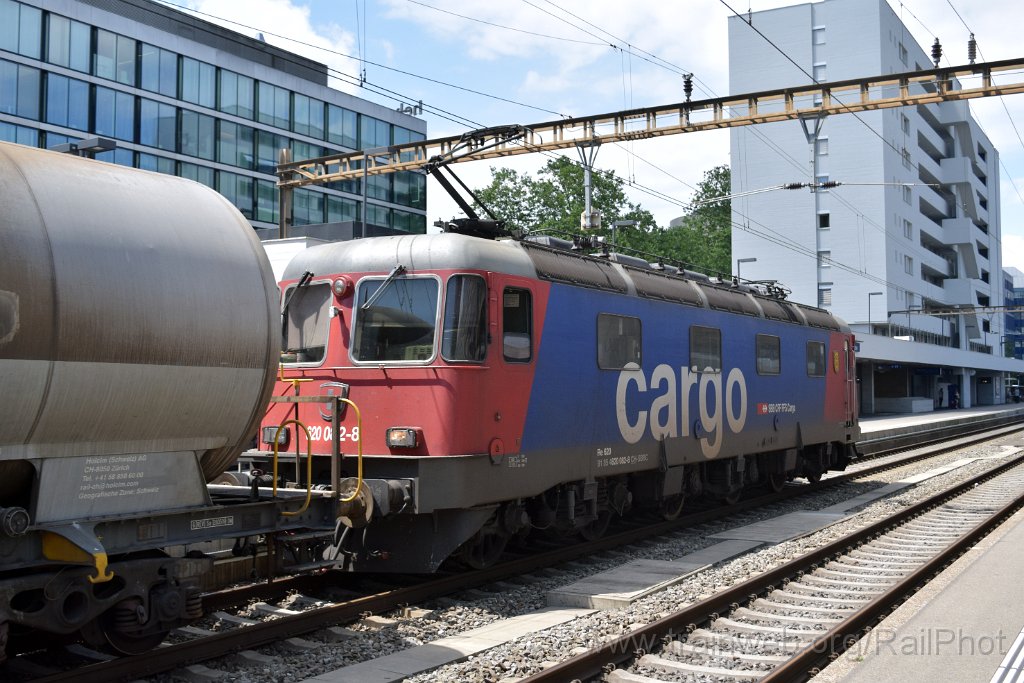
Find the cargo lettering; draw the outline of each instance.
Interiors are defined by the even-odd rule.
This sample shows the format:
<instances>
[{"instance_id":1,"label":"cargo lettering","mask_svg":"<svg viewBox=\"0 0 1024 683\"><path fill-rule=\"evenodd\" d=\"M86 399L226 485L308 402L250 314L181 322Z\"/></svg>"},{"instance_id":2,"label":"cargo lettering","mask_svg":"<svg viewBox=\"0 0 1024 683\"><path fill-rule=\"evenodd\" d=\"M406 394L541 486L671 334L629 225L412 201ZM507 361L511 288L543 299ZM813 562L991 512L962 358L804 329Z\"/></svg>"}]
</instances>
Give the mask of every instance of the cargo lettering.
<instances>
[{"instance_id":1,"label":"cargo lettering","mask_svg":"<svg viewBox=\"0 0 1024 683\"><path fill-rule=\"evenodd\" d=\"M696 373L685 367L679 368L678 376L670 365L660 364L652 371L649 382L642 370L623 370L619 375L616 392L616 419L621 436L627 443L636 444L648 434L658 440L690 435L692 393L696 387L701 449L705 457L713 458L721 451L724 427L726 423L731 433L739 433L745 426L747 411L747 389L744 375L738 367L730 370L724 381L722 373ZM627 396L644 405L646 394L651 394L649 409L627 413Z\"/></svg>"}]
</instances>

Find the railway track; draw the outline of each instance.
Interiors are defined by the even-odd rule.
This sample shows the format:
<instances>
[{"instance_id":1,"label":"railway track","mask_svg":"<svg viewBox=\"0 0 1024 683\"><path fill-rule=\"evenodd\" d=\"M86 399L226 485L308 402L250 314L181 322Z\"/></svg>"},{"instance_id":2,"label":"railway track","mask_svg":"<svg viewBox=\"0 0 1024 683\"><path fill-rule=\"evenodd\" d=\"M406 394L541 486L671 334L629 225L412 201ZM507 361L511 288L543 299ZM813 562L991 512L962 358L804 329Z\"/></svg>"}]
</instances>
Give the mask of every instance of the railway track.
<instances>
[{"instance_id":1,"label":"railway track","mask_svg":"<svg viewBox=\"0 0 1024 683\"><path fill-rule=\"evenodd\" d=\"M617 683L655 683L666 680L754 680L776 682L804 680L856 642L875 623L1024 504L1024 454L1008 462L855 533L668 616L656 622L525 679L530 683L598 678Z\"/></svg>"},{"instance_id":2,"label":"railway track","mask_svg":"<svg viewBox=\"0 0 1024 683\"><path fill-rule=\"evenodd\" d=\"M510 579L562 563L720 519L860 478L1010 431L1014 426L995 430L868 463L809 486L786 487L782 492L748 498L734 507L705 510L675 520L625 530L596 541L555 548L526 557L520 557L485 570L440 576L405 586L388 585L376 593L354 597L337 591L338 582L351 582L351 575L326 573L208 594L203 601L206 613L215 617L213 624L177 633L160 648L144 655L105 661L91 661L87 651L82 660L66 671L22 678L46 681L102 681L136 679L239 652L283 642L317 630L325 640L349 637L351 633L331 627L355 622L371 614L383 614L407 605L420 605L443 596ZM279 606L252 606L257 602L279 600L292 595L283 612ZM288 647L303 648L303 642L292 640ZM354 585L349 590L367 590Z\"/></svg>"}]
</instances>

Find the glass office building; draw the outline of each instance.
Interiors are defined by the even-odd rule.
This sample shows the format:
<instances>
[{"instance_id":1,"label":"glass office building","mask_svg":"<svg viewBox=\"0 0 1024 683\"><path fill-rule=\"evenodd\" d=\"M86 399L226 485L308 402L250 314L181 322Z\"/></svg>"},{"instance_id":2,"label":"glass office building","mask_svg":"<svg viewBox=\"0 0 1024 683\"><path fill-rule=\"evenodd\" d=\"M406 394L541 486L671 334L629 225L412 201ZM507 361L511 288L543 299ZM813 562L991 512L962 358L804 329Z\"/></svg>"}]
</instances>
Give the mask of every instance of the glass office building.
<instances>
[{"instance_id":1,"label":"glass office building","mask_svg":"<svg viewBox=\"0 0 1024 683\"><path fill-rule=\"evenodd\" d=\"M264 236L275 236L279 210L275 171L279 149L289 148L295 160L425 139L426 122L328 87L327 66L148 0L0 0L0 140L47 148L96 136L115 139L118 148L96 156L105 161L186 177L208 185L230 199ZM294 191L291 225L362 220L365 196L366 223L414 233L426 232L425 176L412 172L371 177L364 189L360 180Z\"/></svg>"}]
</instances>

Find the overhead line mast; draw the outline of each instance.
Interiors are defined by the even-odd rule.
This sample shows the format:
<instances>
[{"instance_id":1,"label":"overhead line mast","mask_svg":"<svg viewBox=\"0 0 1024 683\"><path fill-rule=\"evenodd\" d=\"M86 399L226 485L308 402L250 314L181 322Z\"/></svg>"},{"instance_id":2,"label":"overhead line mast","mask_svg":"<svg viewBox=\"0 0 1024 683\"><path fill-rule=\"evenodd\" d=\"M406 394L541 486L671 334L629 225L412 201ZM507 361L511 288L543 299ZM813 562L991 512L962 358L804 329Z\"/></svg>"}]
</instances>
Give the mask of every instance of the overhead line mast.
<instances>
[{"instance_id":1,"label":"overhead line mast","mask_svg":"<svg viewBox=\"0 0 1024 683\"><path fill-rule=\"evenodd\" d=\"M1024 58L1004 60L807 85L746 94L550 121L526 126L498 126L460 135L350 152L280 164L276 169L283 195L294 188L362 178L401 171L419 171L443 158L444 164L571 148L584 144L599 144L820 116L1013 94L1024 92ZM979 86L956 89L953 80L980 77ZM1009 82L996 84L992 77L1003 74Z\"/></svg>"}]
</instances>

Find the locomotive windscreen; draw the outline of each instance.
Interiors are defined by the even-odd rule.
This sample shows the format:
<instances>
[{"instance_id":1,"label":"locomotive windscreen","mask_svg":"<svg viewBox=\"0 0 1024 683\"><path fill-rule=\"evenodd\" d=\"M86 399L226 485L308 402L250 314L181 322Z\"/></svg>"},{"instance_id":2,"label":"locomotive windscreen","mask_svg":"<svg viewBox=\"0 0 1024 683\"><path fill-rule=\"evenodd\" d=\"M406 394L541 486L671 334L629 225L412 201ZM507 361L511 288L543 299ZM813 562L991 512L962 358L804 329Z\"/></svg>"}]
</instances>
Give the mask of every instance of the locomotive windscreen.
<instances>
[{"instance_id":1,"label":"locomotive windscreen","mask_svg":"<svg viewBox=\"0 0 1024 683\"><path fill-rule=\"evenodd\" d=\"M438 302L438 281L433 278L398 278L389 282L384 280L365 280L360 283L357 293L356 317L354 324L352 354L354 360L362 362L401 361L421 361L430 359L433 354ZM377 294L370 307L364 306Z\"/></svg>"}]
</instances>

